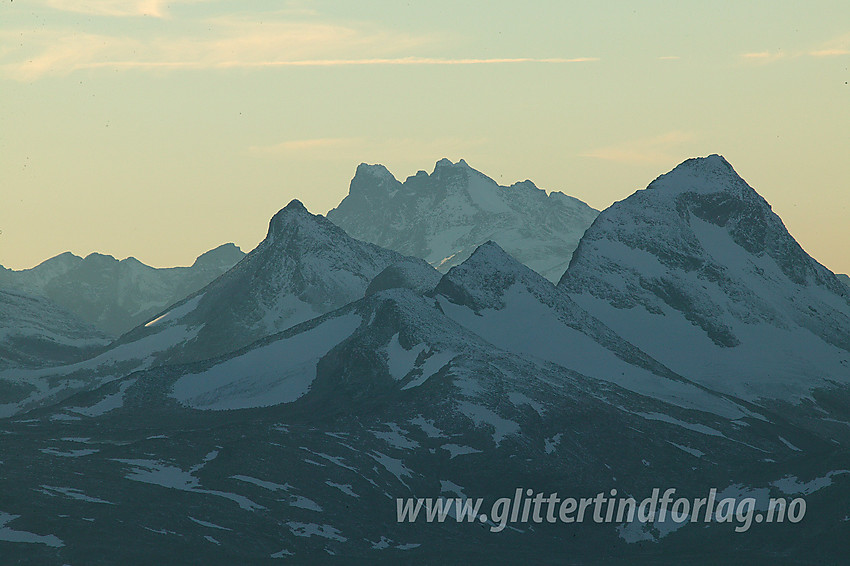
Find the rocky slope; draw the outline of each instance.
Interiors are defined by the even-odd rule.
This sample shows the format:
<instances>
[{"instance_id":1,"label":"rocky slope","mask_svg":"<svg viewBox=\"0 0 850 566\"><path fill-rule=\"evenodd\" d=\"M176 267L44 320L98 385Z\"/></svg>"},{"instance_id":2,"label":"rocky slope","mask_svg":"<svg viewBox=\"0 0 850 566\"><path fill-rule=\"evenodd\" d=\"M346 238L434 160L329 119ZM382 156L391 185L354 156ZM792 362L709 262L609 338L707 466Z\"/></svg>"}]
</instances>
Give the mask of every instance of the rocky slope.
<instances>
[{"instance_id":1,"label":"rocky slope","mask_svg":"<svg viewBox=\"0 0 850 566\"><path fill-rule=\"evenodd\" d=\"M0 370L12 368L33 368L72 363L93 355L107 346L110 340L107 336L47 299L14 291L0 290Z\"/></svg>"}]
</instances>

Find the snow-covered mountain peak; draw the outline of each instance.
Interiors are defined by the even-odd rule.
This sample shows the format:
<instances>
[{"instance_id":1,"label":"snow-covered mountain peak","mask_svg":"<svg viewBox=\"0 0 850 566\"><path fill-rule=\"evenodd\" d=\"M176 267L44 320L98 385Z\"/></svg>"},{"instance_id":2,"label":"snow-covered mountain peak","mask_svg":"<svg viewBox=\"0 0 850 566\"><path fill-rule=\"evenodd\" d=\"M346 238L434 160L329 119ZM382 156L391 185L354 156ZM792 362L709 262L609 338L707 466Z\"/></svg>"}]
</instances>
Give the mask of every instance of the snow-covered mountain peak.
<instances>
[{"instance_id":1,"label":"snow-covered mountain peak","mask_svg":"<svg viewBox=\"0 0 850 566\"><path fill-rule=\"evenodd\" d=\"M514 272L527 270L500 246L492 240L488 240L477 248L464 263L452 270L458 273L472 271L485 274L488 273L509 271Z\"/></svg>"},{"instance_id":2,"label":"snow-covered mountain peak","mask_svg":"<svg viewBox=\"0 0 850 566\"><path fill-rule=\"evenodd\" d=\"M267 237L239 263L199 291L172 306L120 338L117 344L156 363L195 361L229 352L361 298L370 282L388 266L403 259L398 253L355 239L321 215L311 214L300 201L294 200L271 218Z\"/></svg>"},{"instance_id":3,"label":"snow-covered mountain peak","mask_svg":"<svg viewBox=\"0 0 850 566\"><path fill-rule=\"evenodd\" d=\"M501 187L491 178L479 171L471 167L464 159L460 159L457 163L452 163L448 158L443 158L436 163L431 177L433 177L432 181L443 182L449 190L449 192L460 191L469 194L473 201L480 200L471 192L481 190L481 188L473 185L477 182L485 185L492 191L497 192Z\"/></svg>"},{"instance_id":4,"label":"snow-covered mountain peak","mask_svg":"<svg viewBox=\"0 0 850 566\"><path fill-rule=\"evenodd\" d=\"M269 224L269 229L265 244L283 243L290 246L300 242L307 241L313 243L330 240L337 236L342 230L322 216L311 214L299 200L293 199L289 204L273 216Z\"/></svg>"},{"instance_id":5,"label":"snow-covered mountain peak","mask_svg":"<svg viewBox=\"0 0 850 566\"><path fill-rule=\"evenodd\" d=\"M647 187L648 190L674 195L685 193L711 194L724 192L739 197L749 197L758 196L755 192L737 173L729 162L719 154L713 154L706 157L691 158L681 163L671 171L660 176Z\"/></svg>"},{"instance_id":6,"label":"snow-covered mountain peak","mask_svg":"<svg viewBox=\"0 0 850 566\"><path fill-rule=\"evenodd\" d=\"M824 380L846 374L847 353L850 349L850 293L837 277L803 250L765 200L741 178L721 156L690 160L653 182L648 189L637 192L603 211L584 235L559 286L570 293L577 302L638 347L682 375L697 373L706 385L739 395L791 397ZM741 374L740 367L747 367L748 382L731 381L726 376ZM803 370L792 369L799 359L818 357ZM767 345L784 343L782 356Z\"/></svg>"},{"instance_id":7,"label":"snow-covered mountain peak","mask_svg":"<svg viewBox=\"0 0 850 566\"><path fill-rule=\"evenodd\" d=\"M435 293L443 295L457 304L462 304L476 311L487 308L500 308L502 304L502 297L507 289L515 284L520 283L528 290L543 286L553 287L550 283L529 268L520 263L493 241L488 241L477 248L466 261L450 270L440 281L435 289Z\"/></svg>"}]
</instances>

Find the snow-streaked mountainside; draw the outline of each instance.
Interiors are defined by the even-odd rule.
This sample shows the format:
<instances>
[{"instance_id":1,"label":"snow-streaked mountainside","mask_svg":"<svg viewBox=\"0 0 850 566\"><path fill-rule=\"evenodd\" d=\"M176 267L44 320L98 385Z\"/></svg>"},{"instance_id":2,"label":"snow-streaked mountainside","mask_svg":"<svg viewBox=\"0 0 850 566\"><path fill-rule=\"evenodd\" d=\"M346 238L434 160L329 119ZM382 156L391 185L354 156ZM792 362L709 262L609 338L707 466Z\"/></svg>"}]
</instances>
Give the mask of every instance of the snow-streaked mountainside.
<instances>
[{"instance_id":1,"label":"snow-streaked mountainside","mask_svg":"<svg viewBox=\"0 0 850 566\"><path fill-rule=\"evenodd\" d=\"M719 156L691 160L600 214L585 234L558 286L487 240L442 275L427 262L354 239L295 200L272 218L266 239L226 274L146 320L94 358L66 367L0 370L0 501L0 556L9 563L146 563L263 564L287 559L295 563L554 563L567 557L575 563L682 564L750 563L839 564L846 561L850 519L850 378L848 374L850 289L800 248L768 206ZM579 499L609 494L641 500L665 489L718 510L711 521L686 513L678 521L649 510L656 522L597 521L593 504L581 524L533 519L495 527L493 503L524 494ZM483 497L483 505L469 521L456 521L457 506L444 521L399 521L397 498L435 498L458 505ZM803 522L753 520L746 533L737 532L743 510L765 512L771 497L806 498ZM735 503L738 514L722 522L723 501ZM441 163L447 174L468 171L466 164ZM474 197L496 208L489 192ZM539 516L560 512L543 503Z\"/></svg>"},{"instance_id":2,"label":"snow-streaked mountainside","mask_svg":"<svg viewBox=\"0 0 850 566\"><path fill-rule=\"evenodd\" d=\"M98 356L77 364L35 372L0 372L0 379L13 384L37 384L37 391L26 398L0 399L0 414L9 414L68 395L75 390L87 388L134 371L161 364L192 362L221 356L361 298L372 280L392 264L414 262L397 253L352 238L324 217L310 213L295 199L271 219L266 238L235 266L200 290L159 313L118 339Z\"/></svg>"},{"instance_id":3,"label":"snow-streaked mountainside","mask_svg":"<svg viewBox=\"0 0 850 566\"><path fill-rule=\"evenodd\" d=\"M806 254L767 203L733 169L721 155L713 156L688 160L639 191L602 212L586 232L558 286L625 339L676 372L713 389L750 399L765 398L795 399L807 396L813 388L833 383L850 384L850 291L833 273Z\"/></svg>"},{"instance_id":4,"label":"snow-streaked mountainside","mask_svg":"<svg viewBox=\"0 0 850 566\"><path fill-rule=\"evenodd\" d=\"M450 318L499 348L530 359L554 363L572 372L617 385L639 394L689 408L729 415L742 415L741 410L686 380L623 339L578 305L549 281L511 257L495 243L489 242L479 247L467 261L449 271L436 287L434 293L441 310Z\"/></svg>"},{"instance_id":5,"label":"snow-streaked mountainside","mask_svg":"<svg viewBox=\"0 0 850 566\"><path fill-rule=\"evenodd\" d=\"M110 341L106 335L44 297L38 297L15 291L0 290L0 370L17 367L35 368L70 363L89 357L108 345Z\"/></svg>"},{"instance_id":6,"label":"snow-streaked mountainside","mask_svg":"<svg viewBox=\"0 0 850 566\"><path fill-rule=\"evenodd\" d=\"M31 294L45 296L107 334L117 336L133 328L164 308L201 288L236 264L245 255L235 244L224 244L199 256L191 267L155 268L146 265L131 257L120 261L111 256L95 253L82 258L67 252L47 260L33 268L19 271L0 268L0 288L16 289Z\"/></svg>"},{"instance_id":7,"label":"snow-streaked mountainside","mask_svg":"<svg viewBox=\"0 0 850 566\"><path fill-rule=\"evenodd\" d=\"M502 359L519 384L540 368L575 378L599 380L688 409L697 409L729 418L742 418L749 411L685 380L618 337L540 275L521 264L492 242L482 245L468 260L441 277L431 289L424 285L435 271L421 260L405 259L388 267L375 277L364 297L338 309L263 339L231 354L202 362L176 380L172 394L180 402L197 409L256 408L294 402L312 391L325 390L328 403L346 404L340 396L351 394L350 401L367 398L370 387L386 386L403 390L425 385L433 376L445 374L458 382L490 373L494 360Z\"/></svg>"},{"instance_id":8,"label":"snow-streaked mountainside","mask_svg":"<svg viewBox=\"0 0 850 566\"><path fill-rule=\"evenodd\" d=\"M372 279L387 267L404 258L399 254L353 238L322 216L309 213L300 201L294 200L271 219L266 238L236 266L204 288L120 338L116 343L117 348L143 343L180 329L186 336L174 344L175 349L155 354L160 364L166 361L197 361L234 351L264 337L281 331L361 298Z\"/></svg>"},{"instance_id":9,"label":"snow-streaked mountainside","mask_svg":"<svg viewBox=\"0 0 850 566\"><path fill-rule=\"evenodd\" d=\"M843 551L845 506L830 505L850 494L850 458L840 448L850 442L849 428L792 425L793 409L780 414L691 386L624 342L567 299L550 283L517 262L490 243L441 278L433 291L422 293L409 282L422 280L415 269L402 269L409 277L384 278L383 289L218 359L149 369L7 422L3 475L14 488L3 491L9 529L53 544L30 545L28 559L86 563L94 540L101 558L165 562L260 563L280 557L310 564L325 556L340 563L443 563L447 552L482 562L521 557L537 564L564 553L565 529L580 529L580 536L566 538L572 560L595 563L601 550L614 562L653 564L660 558L702 556L716 548L729 549L729 558L782 557L792 553L827 558ZM725 523L585 524L516 523L499 534L490 532L493 521L397 522L396 497L487 498L485 513L496 497L511 497L519 487L583 498L612 488L641 500L658 486L675 486L678 495L705 497L708 485L718 488L718 497L753 497L764 510L767 497L806 492L811 512L804 525L780 525L739 535ZM649 372L660 383L641 395L639 372ZM604 360L591 368L602 380L581 373L587 359ZM43 505L54 511L48 521L34 521ZM840 402L831 417L847 420ZM20 544L8 556L24 556Z\"/></svg>"},{"instance_id":10,"label":"snow-streaked mountainside","mask_svg":"<svg viewBox=\"0 0 850 566\"><path fill-rule=\"evenodd\" d=\"M846 274L839 274L838 276L841 281L846 285L850 286L850 277Z\"/></svg>"},{"instance_id":11,"label":"snow-streaked mountainside","mask_svg":"<svg viewBox=\"0 0 850 566\"><path fill-rule=\"evenodd\" d=\"M409 255L422 258L442 272L462 263L479 245L489 240L496 242L520 261L554 282L562 275L581 235L599 213L579 200L559 192L547 193L529 181L518 182L508 187L499 185L492 179L472 168L463 159L453 165L447 158L438 161L431 175L422 170L400 183L383 165L360 164L351 183L349 193L338 207L328 212L328 218L354 237Z\"/></svg>"}]
</instances>

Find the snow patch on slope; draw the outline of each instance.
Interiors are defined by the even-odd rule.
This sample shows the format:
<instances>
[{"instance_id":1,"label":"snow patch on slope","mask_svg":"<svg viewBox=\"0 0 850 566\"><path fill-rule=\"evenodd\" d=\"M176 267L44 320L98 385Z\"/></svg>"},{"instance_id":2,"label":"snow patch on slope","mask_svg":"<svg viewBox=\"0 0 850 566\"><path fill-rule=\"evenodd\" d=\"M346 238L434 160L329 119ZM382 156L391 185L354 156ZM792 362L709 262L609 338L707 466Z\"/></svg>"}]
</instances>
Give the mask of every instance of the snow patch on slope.
<instances>
[{"instance_id":1,"label":"snow patch on slope","mask_svg":"<svg viewBox=\"0 0 850 566\"><path fill-rule=\"evenodd\" d=\"M360 325L362 321L358 315L347 315L328 320L307 331L256 348L220 363L201 373L184 375L173 385L172 396L183 404L198 409L224 410L271 406L294 401L306 394L316 376L316 364L329 350L352 334Z\"/></svg>"}]
</instances>

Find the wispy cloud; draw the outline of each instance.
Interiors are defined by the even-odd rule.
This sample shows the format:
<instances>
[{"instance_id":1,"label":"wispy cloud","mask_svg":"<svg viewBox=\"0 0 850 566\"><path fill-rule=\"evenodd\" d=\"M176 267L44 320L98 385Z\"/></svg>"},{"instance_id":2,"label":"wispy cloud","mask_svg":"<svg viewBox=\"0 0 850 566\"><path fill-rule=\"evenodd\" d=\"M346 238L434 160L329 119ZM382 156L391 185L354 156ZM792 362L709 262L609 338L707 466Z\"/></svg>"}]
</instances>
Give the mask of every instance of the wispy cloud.
<instances>
[{"instance_id":1,"label":"wispy cloud","mask_svg":"<svg viewBox=\"0 0 850 566\"><path fill-rule=\"evenodd\" d=\"M828 48L826 49L822 49L816 50L809 52L809 55L816 57L829 57L846 55L850 54L850 49L842 48Z\"/></svg>"},{"instance_id":2,"label":"wispy cloud","mask_svg":"<svg viewBox=\"0 0 850 566\"><path fill-rule=\"evenodd\" d=\"M762 51L758 52L750 52L741 54L741 58L748 61L767 62L775 61L787 57L787 53L780 51Z\"/></svg>"},{"instance_id":3,"label":"wispy cloud","mask_svg":"<svg viewBox=\"0 0 850 566\"><path fill-rule=\"evenodd\" d=\"M92 63L80 68L114 67L119 68L191 68L200 69L204 68L261 67L347 66L388 65L481 65L523 63L575 63L597 61L597 58L576 58L572 59L550 58L471 58L453 59L414 57L396 58L336 59L276 60L259 60L255 61L234 59L215 61L113 61L98 63Z\"/></svg>"},{"instance_id":4,"label":"wispy cloud","mask_svg":"<svg viewBox=\"0 0 850 566\"><path fill-rule=\"evenodd\" d=\"M0 57L0 72L8 77L19 80L33 80L46 75L66 75L80 70L103 68L175 69L186 68L195 69L317 64L330 60L336 60L341 53L357 54L364 58L372 58L396 53L400 50L411 50L430 42L432 38L415 36L363 26L350 26L312 21L255 21L238 17L220 17L204 20L204 33L193 35L146 35L141 32L134 36L109 35L100 33L83 33L78 30L62 28L31 30L0 30L0 44L15 46Z\"/></svg>"},{"instance_id":5,"label":"wispy cloud","mask_svg":"<svg viewBox=\"0 0 850 566\"><path fill-rule=\"evenodd\" d=\"M743 53L740 57L744 60L752 62L768 63L783 60L799 59L809 57L821 58L828 57L837 57L850 55L850 34L848 34L823 43L816 47L808 49L784 50L768 50Z\"/></svg>"},{"instance_id":6,"label":"wispy cloud","mask_svg":"<svg viewBox=\"0 0 850 566\"><path fill-rule=\"evenodd\" d=\"M413 51L432 50L446 38L435 35L414 35L363 23L344 24L324 22L315 18L291 19L279 11L252 16L236 15L212 17L202 21L204 32L200 34L123 36L81 32L74 29L0 30L0 45L14 46L0 52L0 74L21 81L33 80L48 75L64 75L86 69L217 69L278 67L395 65L482 65L530 63L561 64L596 61L594 57L558 58L504 57L498 58L446 58L409 55ZM165 18L164 1L150 0L123 3L109 1L88 3L84 0L48 0L70 8L98 10L102 13L120 12L119 3L129 13L146 13ZM157 28L145 28L148 33Z\"/></svg>"},{"instance_id":7,"label":"wispy cloud","mask_svg":"<svg viewBox=\"0 0 850 566\"><path fill-rule=\"evenodd\" d=\"M150 16L158 18L164 18L168 16L167 5L172 5L178 3L194 3L206 0L46 0L46 5L57 10L99 16L124 17Z\"/></svg>"},{"instance_id":8,"label":"wispy cloud","mask_svg":"<svg viewBox=\"0 0 850 566\"><path fill-rule=\"evenodd\" d=\"M666 164L674 160L681 155L681 145L694 139L693 134L679 131L672 131L661 135L629 141L598 148L581 153L582 157L589 157L622 163L640 165L657 165Z\"/></svg>"}]
</instances>

